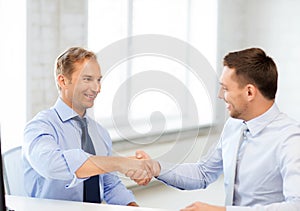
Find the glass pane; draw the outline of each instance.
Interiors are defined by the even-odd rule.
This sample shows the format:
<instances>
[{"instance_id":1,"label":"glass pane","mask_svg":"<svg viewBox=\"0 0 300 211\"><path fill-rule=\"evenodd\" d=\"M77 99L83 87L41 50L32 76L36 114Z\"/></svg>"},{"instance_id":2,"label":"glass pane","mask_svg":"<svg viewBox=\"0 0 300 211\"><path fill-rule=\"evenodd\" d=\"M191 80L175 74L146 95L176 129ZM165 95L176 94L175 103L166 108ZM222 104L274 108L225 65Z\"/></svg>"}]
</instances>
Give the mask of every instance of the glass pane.
<instances>
[{"instance_id":1,"label":"glass pane","mask_svg":"<svg viewBox=\"0 0 300 211\"><path fill-rule=\"evenodd\" d=\"M133 3L132 33L133 35L142 34L160 34L175 37L179 39L186 40L187 36L188 18L188 12L187 7L189 1L175 0L134 0Z\"/></svg>"},{"instance_id":2,"label":"glass pane","mask_svg":"<svg viewBox=\"0 0 300 211\"><path fill-rule=\"evenodd\" d=\"M0 43L1 49L0 55L1 61L1 80L0 85L2 102L0 106L1 113L0 116L2 147L2 153L11 148L22 144L24 127L26 122L26 46L26 1L19 1L15 0L7 1L2 0L0 4L0 15L1 37Z\"/></svg>"},{"instance_id":3,"label":"glass pane","mask_svg":"<svg viewBox=\"0 0 300 211\"><path fill-rule=\"evenodd\" d=\"M123 38L127 37L128 17L128 5L127 1L121 0L89 0L88 5L88 45L93 51L97 52L106 47L114 42Z\"/></svg>"},{"instance_id":4,"label":"glass pane","mask_svg":"<svg viewBox=\"0 0 300 211\"><path fill-rule=\"evenodd\" d=\"M210 96L202 80L189 70L188 61L184 64L166 56L156 55L138 55L132 58L128 58L113 67L103 80L101 92L95 104L94 111L96 118L107 127L112 126L117 123L123 126L129 126L141 133L153 132L153 127L165 126L164 130L171 130L182 127L181 119L198 114L198 125L210 124L213 120L213 106L210 100L214 96ZM212 67L216 67L217 5L217 0L201 1L192 0L188 1L176 0L139 0L127 1L117 0L109 1L89 0L89 48L99 50L121 39L136 35L155 34L173 37L188 43L198 50L210 63ZM189 60L189 51L185 55ZM216 80L211 82L217 85Z\"/></svg>"}]
</instances>

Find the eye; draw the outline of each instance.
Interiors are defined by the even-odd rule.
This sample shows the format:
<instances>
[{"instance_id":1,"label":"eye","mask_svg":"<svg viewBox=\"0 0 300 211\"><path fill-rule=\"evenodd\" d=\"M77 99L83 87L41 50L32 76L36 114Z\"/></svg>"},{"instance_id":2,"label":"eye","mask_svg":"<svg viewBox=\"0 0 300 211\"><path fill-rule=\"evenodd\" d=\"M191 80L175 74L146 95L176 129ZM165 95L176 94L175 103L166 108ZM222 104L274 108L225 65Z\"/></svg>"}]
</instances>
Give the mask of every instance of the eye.
<instances>
[{"instance_id":1,"label":"eye","mask_svg":"<svg viewBox=\"0 0 300 211\"><path fill-rule=\"evenodd\" d=\"M91 81L91 78L89 77L84 77L83 80L86 81Z\"/></svg>"}]
</instances>

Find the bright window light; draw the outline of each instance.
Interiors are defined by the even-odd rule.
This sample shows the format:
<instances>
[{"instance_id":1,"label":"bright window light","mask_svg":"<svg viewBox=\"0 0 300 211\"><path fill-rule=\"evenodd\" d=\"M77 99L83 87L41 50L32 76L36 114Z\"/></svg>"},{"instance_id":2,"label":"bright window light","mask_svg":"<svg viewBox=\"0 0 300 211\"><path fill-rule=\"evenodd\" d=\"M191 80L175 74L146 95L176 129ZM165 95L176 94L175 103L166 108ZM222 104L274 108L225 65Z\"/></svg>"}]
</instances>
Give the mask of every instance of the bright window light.
<instances>
[{"instance_id":1,"label":"bright window light","mask_svg":"<svg viewBox=\"0 0 300 211\"><path fill-rule=\"evenodd\" d=\"M118 137L116 130L121 129L115 127L131 127L138 134L144 135L153 132L160 132L153 129L162 123L164 132L187 128L199 127L211 124L214 120L214 106L210 100L217 96L208 96L208 92L202 81L191 72L188 67L172 58L156 55L139 55L132 58L129 57L125 60L115 65L111 71L104 76L101 91L97 99L93 110L96 120L109 130L114 139ZM98 52L122 39L140 35L161 35L180 40L189 44L203 55L214 70L216 66L217 14L217 0L202 1L194 0L187 1L177 0L135 0L131 1L117 0L112 1L100 0L89 0L88 41L88 47L93 51ZM181 83L185 90L175 90L176 95L168 93L168 89L179 87L175 84L171 84L172 80L166 80L164 89L155 78L143 78L136 82L134 78L151 71L172 78ZM197 114L198 119L197 123L182 125L182 118L192 117ZM137 90L150 81L154 84L143 90ZM189 62L189 52L186 52L186 63ZM196 104L196 111L192 111L192 103ZM120 99L115 99L121 91ZM192 100L187 98L189 92ZM207 83L217 83L213 80ZM129 39L128 50L131 44ZM101 67L101 57L99 61Z\"/></svg>"},{"instance_id":2,"label":"bright window light","mask_svg":"<svg viewBox=\"0 0 300 211\"><path fill-rule=\"evenodd\" d=\"M0 2L0 15L1 37L0 42L1 49L0 53L1 67L1 102L0 106L1 114L1 130L2 152L3 152L17 145L21 145L23 138L23 131L26 119L25 99L26 91L25 89L26 73L26 1L12 0L8 1L2 0Z\"/></svg>"}]
</instances>

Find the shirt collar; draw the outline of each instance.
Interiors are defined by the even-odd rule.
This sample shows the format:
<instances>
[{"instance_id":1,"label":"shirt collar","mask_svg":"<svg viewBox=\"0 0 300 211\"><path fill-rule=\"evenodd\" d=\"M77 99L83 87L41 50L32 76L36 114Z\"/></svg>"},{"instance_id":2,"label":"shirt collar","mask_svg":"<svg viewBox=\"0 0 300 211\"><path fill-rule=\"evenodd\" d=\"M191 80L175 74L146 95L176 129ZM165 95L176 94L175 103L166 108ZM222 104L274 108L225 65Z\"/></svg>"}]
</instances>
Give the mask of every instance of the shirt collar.
<instances>
[{"instance_id":1,"label":"shirt collar","mask_svg":"<svg viewBox=\"0 0 300 211\"><path fill-rule=\"evenodd\" d=\"M272 122L280 113L280 112L275 102L271 107L271 108L261 115L253 119L246 122L244 123L246 123L251 134L253 136L257 135L260 132Z\"/></svg>"},{"instance_id":2,"label":"shirt collar","mask_svg":"<svg viewBox=\"0 0 300 211\"><path fill-rule=\"evenodd\" d=\"M53 107L56 111L58 115L61 119L64 122L69 120L76 116L78 116L78 114L71 108L66 104L65 104L61 98L58 98L54 106Z\"/></svg>"}]
</instances>

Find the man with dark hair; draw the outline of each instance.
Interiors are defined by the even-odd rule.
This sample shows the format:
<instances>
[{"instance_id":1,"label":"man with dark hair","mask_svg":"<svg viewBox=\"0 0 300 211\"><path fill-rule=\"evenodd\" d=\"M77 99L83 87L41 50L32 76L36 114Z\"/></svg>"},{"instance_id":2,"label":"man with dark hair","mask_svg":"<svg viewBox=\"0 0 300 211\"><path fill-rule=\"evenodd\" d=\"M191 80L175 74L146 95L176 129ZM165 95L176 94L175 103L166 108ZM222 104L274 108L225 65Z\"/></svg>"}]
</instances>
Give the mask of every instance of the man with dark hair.
<instances>
[{"instance_id":1,"label":"man with dark hair","mask_svg":"<svg viewBox=\"0 0 300 211\"><path fill-rule=\"evenodd\" d=\"M273 60L266 55L264 51L258 48L252 48L230 53L224 57L224 67L220 79L220 85L219 98L224 100L230 116L225 125L216 148L207 156L197 163L188 163L169 166L171 165L157 161L153 163L153 176L168 185L181 189L203 189L216 180L223 173L226 194L225 207L196 202L181 210L187 211L192 210L221 211L241 210L296 211L300 210L300 128L298 123L279 111L275 101L275 97L277 89L277 69ZM150 158L144 151L138 151L137 158ZM140 184L146 184L149 180L135 180Z\"/></svg>"},{"instance_id":2,"label":"man with dark hair","mask_svg":"<svg viewBox=\"0 0 300 211\"><path fill-rule=\"evenodd\" d=\"M133 194L123 185L118 177L113 171L118 171L125 174L129 171L136 172L141 175L151 174L146 160L139 160L122 157L115 157L111 156L112 141L107 131L93 119L87 115L86 110L94 105L94 101L100 91L102 77L100 67L94 53L79 47L74 47L69 49L57 58L55 66L55 77L59 93L59 97L52 108L40 112L27 124L24 132L23 157L25 169L25 188L29 196L33 197L64 200L81 201L99 203L103 200L110 204L126 205L137 206Z\"/></svg>"}]
</instances>

